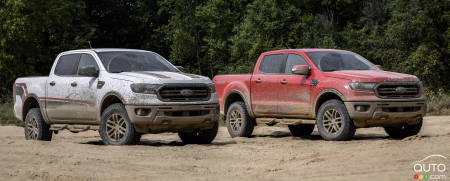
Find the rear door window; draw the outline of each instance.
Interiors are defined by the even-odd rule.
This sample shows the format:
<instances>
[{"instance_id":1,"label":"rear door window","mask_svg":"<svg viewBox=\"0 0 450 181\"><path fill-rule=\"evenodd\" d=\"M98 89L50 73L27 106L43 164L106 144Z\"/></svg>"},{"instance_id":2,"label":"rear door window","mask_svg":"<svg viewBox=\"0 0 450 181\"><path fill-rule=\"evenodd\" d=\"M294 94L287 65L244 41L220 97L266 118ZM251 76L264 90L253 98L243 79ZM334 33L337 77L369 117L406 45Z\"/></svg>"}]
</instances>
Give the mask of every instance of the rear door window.
<instances>
[{"instance_id":1,"label":"rear door window","mask_svg":"<svg viewBox=\"0 0 450 181\"><path fill-rule=\"evenodd\" d=\"M286 62L285 73L288 74L292 74L292 67L295 65L308 65L308 64L305 59L301 56L297 54L289 54Z\"/></svg>"},{"instance_id":2,"label":"rear door window","mask_svg":"<svg viewBox=\"0 0 450 181\"><path fill-rule=\"evenodd\" d=\"M272 55L268 55L264 56L259 68L259 71L263 73L274 74L279 74L284 73L285 61L286 54L274 54Z\"/></svg>"},{"instance_id":3,"label":"rear door window","mask_svg":"<svg viewBox=\"0 0 450 181\"><path fill-rule=\"evenodd\" d=\"M71 54L69 55L64 55L60 57L55 69L54 73L57 75L68 76L75 75L77 74L78 62L80 58L81 55L79 54Z\"/></svg>"}]
</instances>

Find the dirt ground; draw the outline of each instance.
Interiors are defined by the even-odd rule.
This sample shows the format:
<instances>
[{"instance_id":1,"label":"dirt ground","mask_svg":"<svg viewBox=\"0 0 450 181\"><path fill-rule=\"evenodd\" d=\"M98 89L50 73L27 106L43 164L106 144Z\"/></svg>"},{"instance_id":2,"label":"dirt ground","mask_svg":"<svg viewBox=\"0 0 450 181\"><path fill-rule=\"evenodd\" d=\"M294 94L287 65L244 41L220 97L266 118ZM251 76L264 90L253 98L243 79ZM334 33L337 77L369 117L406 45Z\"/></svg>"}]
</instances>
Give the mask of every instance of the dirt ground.
<instances>
[{"instance_id":1,"label":"dirt ground","mask_svg":"<svg viewBox=\"0 0 450 181\"><path fill-rule=\"evenodd\" d=\"M293 138L286 127L256 127L253 138L229 138L226 128L222 126L215 141L210 145L184 145L175 133L143 135L142 144L134 146L103 146L97 132L92 131L74 134L67 131L63 131L53 137L52 142L28 141L24 140L23 128L12 126L0 126L0 180L187 180L372 180L413 180L413 163L432 154L439 154L450 157L450 116L425 117L423 130L419 135L401 140L389 139L382 128L358 129L354 140L345 142L331 142L322 140L316 130L310 138ZM450 177L447 169L447 178Z\"/></svg>"}]
</instances>

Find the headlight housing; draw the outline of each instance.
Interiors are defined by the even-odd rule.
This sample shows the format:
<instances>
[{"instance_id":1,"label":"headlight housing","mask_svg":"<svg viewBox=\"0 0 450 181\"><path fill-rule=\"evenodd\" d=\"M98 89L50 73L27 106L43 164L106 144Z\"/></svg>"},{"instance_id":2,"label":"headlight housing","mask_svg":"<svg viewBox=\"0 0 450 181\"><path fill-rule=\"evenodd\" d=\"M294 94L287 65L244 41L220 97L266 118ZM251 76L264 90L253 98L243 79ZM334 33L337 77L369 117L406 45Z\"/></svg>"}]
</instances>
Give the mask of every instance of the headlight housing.
<instances>
[{"instance_id":1,"label":"headlight housing","mask_svg":"<svg viewBox=\"0 0 450 181\"><path fill-rule=\"evenodd\" d=\"M207 84L207 85L209 89L210 93L215 93L216 91L215 84L211 83L209 84Z\"/></svg>"},{"instance_id":2,"label":"headlight housing","mask_svg":"<svg viewBox=\"0 0 450 181\"><path fill-rule=\"evenodd\" d=\"M149 94L156 94L156 93L158 89L161 85L157 84L153 84L139 83L135 83L130 85L132 91L136 93Z\"/></svg>"},{"instance_id":3,"label":"headlight housing","mask_svg":"<svg viewBox=\"0 0 450 181\"><path fill-rule=\"evenodd\" d=\"M376 84L376 83L360 82L350 82L349 85L352 90L361 91L374 92L374 88Z\"/></svg>"}]
</instances>

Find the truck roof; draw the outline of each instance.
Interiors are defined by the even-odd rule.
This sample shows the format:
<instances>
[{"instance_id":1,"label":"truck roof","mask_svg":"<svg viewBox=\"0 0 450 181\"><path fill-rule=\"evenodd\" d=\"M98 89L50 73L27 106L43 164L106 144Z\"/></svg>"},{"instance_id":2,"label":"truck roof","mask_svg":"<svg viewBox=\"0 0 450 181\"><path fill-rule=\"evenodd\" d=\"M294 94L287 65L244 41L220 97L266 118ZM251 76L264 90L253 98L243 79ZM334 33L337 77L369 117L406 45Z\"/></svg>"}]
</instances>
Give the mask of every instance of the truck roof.
<instances>
[{"instance_id":1,"label":"truck roof","mask_svg":"<svg viewBox=\"0 0 450 181\"><path fill-rule=\"evenodd\" d=\"M116 48L95 48L91 49L80 49L67 51L61 52L64 53L76 53L82 51L88 51L101 52L118 51L128 51L145 52L151 52L151 51L135 49Z\"/></svg>"},{"instance_id":2,"label":"truck roof","mask_svg":"<svg viewBox=\"0 0 450 181\"><path fill-rule=\"evenodd\" d=\"M285 49L281 50L267 51L268 52L273 52L273 53L282 51L291 50L295 50L303 52L313 52L328 51L347 51L345 50L334 49L330 49L314 48L303 48L299 49Z\"/></svg>"}]
</instances>

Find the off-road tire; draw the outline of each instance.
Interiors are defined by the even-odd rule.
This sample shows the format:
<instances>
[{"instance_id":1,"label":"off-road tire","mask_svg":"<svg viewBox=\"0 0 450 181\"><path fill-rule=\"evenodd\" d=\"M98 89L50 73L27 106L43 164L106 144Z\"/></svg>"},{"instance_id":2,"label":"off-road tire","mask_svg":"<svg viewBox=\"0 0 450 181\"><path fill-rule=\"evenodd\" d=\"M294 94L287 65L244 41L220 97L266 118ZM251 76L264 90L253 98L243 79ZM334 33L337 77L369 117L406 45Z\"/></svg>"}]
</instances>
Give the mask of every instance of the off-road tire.
<instances>
[{"instance_id":1,"label":"off-road tire","mask_svg":"<svg viewBox=\"0 0 450 181\"><path fill-rule=\"evenodd\" d=\"M196 130L192 132L178 132L178 134L180 138L184 143L189 144L208 144L212 142L215 138L218 132L218 122L215 122L212 128L211 129L201 130Z\"/></svg>"},{"instance_id":2,"label":"off-road tire","mask_svg":"<svg viewBox=\"0 0 450 181\"><path fill-rule=\"evenodd\" d=\"M99 130L98 130L104 144L107 145L133 145L139 143L142 134L137 133L134 126L131 122L123 104L117 103L111 105L104 110L101 118ZM126 132L123 134L117 134L120 139L110 138L115 136L114 130L118 130L116 131L120 132L119 130ZM116 121L118 125L120 125L114 128L113 130L112 126ZM110 132L110 136L108 135L107 128ZM114 117L115 115L119 115L115 118ZM121 126L123 128L117 128ZM106 127L108 123L108 128Z\"/></svg>"},{"instance_id":3,"label":"off-road tire","mask_svg":"<svg viewBox=\"0 0 450 181\"><path fill-rule=\"evenodd\" d=\"M328 141L343 141L352 139L355 133L356 129L353 122L350 118L346 108L342 101L336 99L332 99L325 102L321 105L317 114L316 120L316 124L319 132L322 138ZM327 129L324 124L324 116L326 112L328 117L330 117L329 114L336 115L335 118L339 117L341 119L331 119L325 120L327 125L332 126L331 122L335 122L335 121L328 121L331 120L336 120L336 121L335 126L330 129ZM329 132L335 131L333 134Z\"/></svg>"},{"instance_id":4,"label":"off-road tire","mask_svg":"<svg viewBox=\"0 0 450 181\"><path fill-rule=\"evenodd\" d=\"M310 135L313 131L315 126L314 124L301 124L299 125L289 125L288 127L290 131L292 136L297 137L301 137Z\"/></svg>"},{"instance_id":5,"label":"off-road tire","mask_svg":"<svg viewBox=\"0 0 450 181\"><path fill-rule=\"evenodd\" d=\"M244 102L240 101L239 101L232 103L227 112L226 119L226 123L228 131L231 137L249 137L251 136L254 129L255 123L250 117ZM233 116L232 114L236 114L238 113L240 117L240 121L238 123L236 120L236 115Z\"/></svg>"},{"instance_id":6,"label":"off-road tire","mask_svg":"<svg viewBox=\"0 0 450 181\"><path fill-rule=\"evenodd\" d=\"M26 140L36 140L47 141L51 141L52 137L52 131L48 129L50 129L50 125L46 124L43 118L39 108L33 108L28 111L24 122L24 126L25 136Z\"/></svg>"},{"instance_id":7,"label":"off-road tire","mask_svg":"<svg viewBox=\"0 0 450 181\"><path fill-rule=\"evenodd\" d=\"M411 136L417 135L420 131L422 127L423 121L423 120L421 117L420 120L418 124L414 125L406 125L398 127L384 127L385 130L388 135L392 138L397 139L402 139Z\"/></svg>"}]
</instances>

